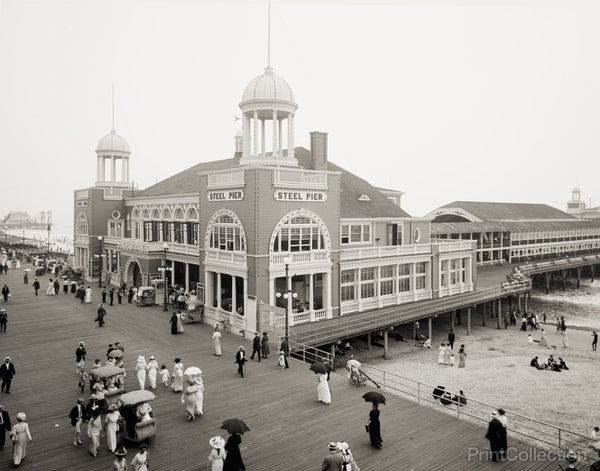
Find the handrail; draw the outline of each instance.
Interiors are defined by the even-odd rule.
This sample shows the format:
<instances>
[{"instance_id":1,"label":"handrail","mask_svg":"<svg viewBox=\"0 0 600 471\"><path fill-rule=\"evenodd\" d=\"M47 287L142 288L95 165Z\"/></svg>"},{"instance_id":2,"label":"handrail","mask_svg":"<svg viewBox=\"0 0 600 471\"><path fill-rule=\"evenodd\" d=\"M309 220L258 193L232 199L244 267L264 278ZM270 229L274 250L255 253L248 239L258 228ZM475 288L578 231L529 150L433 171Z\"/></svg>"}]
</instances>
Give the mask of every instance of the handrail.
<instances>
[{"instance_id":1,"label":"handrail","mask_svg":"<svg viewBox=\"0 0 600 471\"><path fill-rule=\"evenodd\" d=\"M333 372L335 369L334 358L331 353L321 349L289 340L290 354L294 354L294 357L300 359L306 363L312 363L319 361L328 365ZM301 358L298 358L299 354Z\"/></svg>"},{"instance_id":2,"label":"handrail","mask_svg":"<svg viewBox=\"0 0 600 471\"><path fill-rule=\"evenodd\" d=\"M381 385L383 390L399 396L404 395L416 400L417 404L436 404L448 412L455 413L459 419L466 417L477 423L483 422L487 424L489 420L489 412L499 408L488 403L468 397L466 405L460 405L455 402L448 406L441 405L433 397L433 390L437 387L424 382L418 381L371 365L363 364L360 368ZM551 423L536 419L514 411L506 410L511 419L508 428L509 434L519 436L527 441L531 441L564 451L568 449L579 451L579 457L589 461L593 458L588 456L590 439L584 435ZM444 390L453 395L459 395L457 391Z\"/></svg>"}]
</instances>

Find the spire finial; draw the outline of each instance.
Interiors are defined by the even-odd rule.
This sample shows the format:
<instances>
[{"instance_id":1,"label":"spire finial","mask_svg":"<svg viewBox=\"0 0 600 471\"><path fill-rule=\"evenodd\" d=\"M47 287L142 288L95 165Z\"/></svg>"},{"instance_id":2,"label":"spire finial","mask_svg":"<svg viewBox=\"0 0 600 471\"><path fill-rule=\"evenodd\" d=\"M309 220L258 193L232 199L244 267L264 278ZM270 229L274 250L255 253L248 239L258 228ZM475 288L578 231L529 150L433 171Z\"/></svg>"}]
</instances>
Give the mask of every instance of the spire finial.
<instances>
[{"instance_id":1,"label":"spire finial","mask_svg":"<svg viewBox=\"0 0 600 471\"><path fill-rule=\"evenodd\" d=\"M114 112L114 84L112 84L112 130L114 133L115 129L115 125Z\"/></svg>"},{"instance_id":2,"label":"spire finial","mask_svg":"<svg viewBox=\"0 0 600 471\"><path fill-rule=\"evenodd\" d=\"M268 7L268 57L267 66L270 67L270 52L271 32L271 5L269 2Z\"/></svg>"}]
</instances>

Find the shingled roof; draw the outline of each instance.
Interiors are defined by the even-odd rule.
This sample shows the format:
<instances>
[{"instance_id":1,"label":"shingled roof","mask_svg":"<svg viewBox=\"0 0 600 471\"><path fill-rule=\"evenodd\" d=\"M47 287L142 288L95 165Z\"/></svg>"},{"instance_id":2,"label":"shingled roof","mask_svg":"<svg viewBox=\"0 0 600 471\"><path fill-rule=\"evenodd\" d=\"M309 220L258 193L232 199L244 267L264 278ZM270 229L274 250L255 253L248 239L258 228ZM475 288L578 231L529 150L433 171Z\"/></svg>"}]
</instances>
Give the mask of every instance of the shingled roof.
<instances>
[{"instance_id":1,"label":"shingled roof","mask_svg":"<svg viewBox=\"0 0 600 471\"><path fill-rule=\"evenodd\" d=\"M328 161L328 171L341 172L341 218L361 218L384 217L402 218L410 216L385 196L375 187L356 175ZM171 195L200 193L198 188L199 180L198 174L202 172L221 170L238 166L241 154L236 154L234 158L200 163L155 184L141 191L136 192L135 197L167 196ZM311 164L311 152L303 147L297 147L294 151L300 167L309 169ZM368 200L358 200L362 195L368 195Z\"/></svg>"},{"instance_id":2,"label":"shingled roof","mask_svg":"<svg viewBox=\"0 0 600 471\"><path fill-rule=\"evenodd\" d=\"M456 201L440 207L443 208L460 208L467 212L484 221L510 221L527 220L531 221L552 220L565 220L578 219L573 216L563 211L545 204L513 203L489 202L461 201Z\"/></svg>"},{"instance_id":3,"label":"shingled roof","mask_svg":"<svg viewBox=\"0 0 600 471\"><path fill-rule=\"evenodd\" d=\"M563 221L514 221L498 223L480 222L457 222L431 223L431 235L488 232L525 232L554 231L596 228L600 227L600 220L583 220L574 218L573 220Z\"/></svg>"}]
</instances>

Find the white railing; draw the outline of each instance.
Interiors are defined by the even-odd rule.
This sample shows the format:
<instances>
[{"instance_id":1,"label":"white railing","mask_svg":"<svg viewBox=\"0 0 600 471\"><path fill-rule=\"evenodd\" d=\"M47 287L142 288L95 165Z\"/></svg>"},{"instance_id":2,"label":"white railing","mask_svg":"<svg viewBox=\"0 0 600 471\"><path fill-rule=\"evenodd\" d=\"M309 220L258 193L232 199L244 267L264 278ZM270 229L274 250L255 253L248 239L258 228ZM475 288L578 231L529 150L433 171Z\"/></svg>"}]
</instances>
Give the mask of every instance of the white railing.
<instances>
[{"instance_id":1,"label":"white railing","mask_svg":"<svg viewBox=\"0 0 600 471\"><path fill-rule=\"evenodd\" d=\"M318 310L314 310L313 313L314 320L316 320L316 321L329 318L328 313L327 309L320 309Z\"/></svg>"},{"instance_id":2,"label":"white railing","mask_svg":"<svg viewBox=\"0 0 600 471\"><path fill-rule=\"evenodd\" d=\"M327 172L323 171L315 171L300 169L280 169L282 168L274 170L274 185L279 186L305 188L320 189L327 189Z\"/></svg>"},{"instance_id":3,"label":"white railing","mask_svg":"<svg viewBox=\"0 0 600 471\"><path fill-rule=\"evenodd\" d=\"M342 249L340 252L340 260L368 259L373 258L379 258L399 256L406 256L424 254L430 254L432 245L430 244L416 244L414 245L391 246L377 247L371 247L348 249Z\"/></svg>"},{"instance_id":4,"label":"white railing","mask_svg":"<svg viewBox=\"0 0 600 471\"><path fill-rule=\"evenodd\" d=\"M244 252L229 251L214 249L206 249L206 262L213 261L224 261L230 263L234 263L240 265L245 265L247 261L247 254Z\"/></svg>"},{"instance_id":5,"label":"white railing","mask_svg":"<svg viewBox=\"0 0 600 471\"><path fill-rule=\"evenodd\" d=\"M473 240L464 240L457 242L446 242L436 243L439 247L439 252L441 253L454 252L467 251L471 250L475 248L477 242Z\"/></svg>"},{"instance_id":6,"label":"white railing","mask_svg":"<svg viewBox=\"0 0 600 471\"><path fill-rule=\"evenodd\" d=\"M324 250L311 250L313 251L299 252L287 252L275 253L271 255L271 265L284 265L284 259L289 256L290 259L290 265L297 264L310 264L320 262L328 262L328 252Z\"/></svg>"},{"instance_id":7,"label":"white railing","mask_svg":"<svg viewBox=\"0 0 600 471\"><path fill-rule=\"evenodd\" d=\"M245 183L244 174L244 170L231 170L226 172L210 173L208 176L208 185L207 185L209 189L216 188L221 188L235 186L240 186Z\"/></svg>"}]
</instances>

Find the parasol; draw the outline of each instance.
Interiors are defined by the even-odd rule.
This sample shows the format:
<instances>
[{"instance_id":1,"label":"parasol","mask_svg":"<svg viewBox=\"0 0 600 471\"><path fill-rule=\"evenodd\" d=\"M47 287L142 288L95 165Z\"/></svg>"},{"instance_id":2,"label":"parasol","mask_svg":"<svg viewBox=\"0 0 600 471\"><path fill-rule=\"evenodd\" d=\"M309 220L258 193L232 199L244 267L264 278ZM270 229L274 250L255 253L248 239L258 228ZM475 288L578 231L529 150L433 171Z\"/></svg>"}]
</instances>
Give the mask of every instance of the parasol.
<instances>
[{"instance_id":1,"label":"parasol","mask_svg":"<svg viewBox=\"0 0 600 471\"><path fill-rule=\"evenodd\" d=\"M102 366L97 368L93 368L90 373L98 377L108 377L113 376L124 373L125 369L110 365L106 366Z\"/></svg>"},{"instance_id":2,"label":"parasol","mask_svg":"<svg viewBox=\"0 0 600 471\"><path fill-rule=\"evenodd\" d=\"M202 371L200 368L192 366L193 367L189 367L184 371L184 375L189 376L202 375Z\"/></svg>"},{"instance_id":3,"label":"parasol","mask_svg":"<svg viewBox=\"0 0 600 471\"><path fill-rule=\"evenodd\" d=\"M353 359L351 359L347 361L346 366L347 369L353 368L359 368L361 367L361 363L357 360Z\"/></svg>"},{"instance_id":4,"label":"parasol","mask_svg":"<svg viewBox=\"0 0 600 471\"><path fill-rule=\"evenodd\" d=\"M327 374L328 370L327 366L321 362L316 361L309 367L309 371L310 370L317 374Z\"/></svg>"},{"instance_id":5,"label":"parasol","mask_svg":"<svg viewBox=\"0 0 600 471\"><path fill-rule=\"evenodd\" d=\"M24 272L28 273L32 271L31 270L30 268L26 268L25 270L24 268Z\"/></svg>"},{"instance_id":6,"label":"parasol","mask_svg":"<svg viewBox=\"0 0 600 471\"><path fill-rule=\"evenodd\" d=\"M247 431L250 431L249 427L245 423L242 419L234 418L225 420L220 428L225 430L232 434L235 433L242 434Z\"/></svg>"},{"instance_id":7,"label":"parasol","mask_svg":"<svg viewBox=\"0 0 600 471\"><path fill-rule=\"evenodd\" d=\"M118 400L124 405L133 405L147 401L154 400L156 396L151 391L145 390L136 390L121 395Z\"/></svg>"},{"instance_id":8,"label":"parasol","mask_svg":"<svg viewBox=\"0 0 600 471\"><path fill-rule=\"evenodd\" d=\"M116 349L117 350L113 350L108 354L109 358L123 358L124 353L120 350Z\"/></svg>"},{"instance_id":9,"label":"parasol","mask_svg":"<svg viewBox=\"0 0 600 471\"><path fill-rule=\"evenodd\" d=\"M369 391L362 396L365 401L367 402L371 402L374 404L385 404L386 400L385 396L381 393L377 391Z\"/></svg>"}]
</instances>

